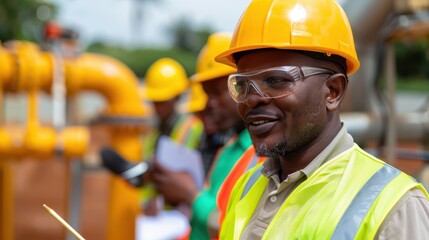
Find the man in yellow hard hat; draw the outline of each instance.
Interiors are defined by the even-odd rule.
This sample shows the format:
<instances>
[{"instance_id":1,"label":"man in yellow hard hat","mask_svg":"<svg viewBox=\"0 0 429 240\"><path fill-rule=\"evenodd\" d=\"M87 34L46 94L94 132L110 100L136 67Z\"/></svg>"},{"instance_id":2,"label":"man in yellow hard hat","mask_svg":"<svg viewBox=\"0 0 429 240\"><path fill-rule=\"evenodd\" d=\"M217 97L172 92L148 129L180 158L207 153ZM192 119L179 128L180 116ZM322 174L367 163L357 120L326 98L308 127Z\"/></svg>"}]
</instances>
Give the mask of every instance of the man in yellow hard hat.
<instances>
[{"instance_id":1,"label":"man in yellow hard hat","mask_svg":"<svg viewBox=\"0 0 429 240\"><path fill-rule=\"evenodd\" d=\"M143 153L144 159L156 159L155 152L158 140L160 136L167 136L172 140L187 148L194 149L198 147L203 136L204 130L201 120L191 113L187 112L179 112L179 105L182 97L189 89L190 83L182 66L176 61L170 58L161 58L153 63L148 69L144 81L144 87L142 93L144 99L153 103L158 125L153 132L145 135L143 139ZM144 199L144 206L146 214L155 214L160 206L156 206L159 201L152 197L154 193L150 185L143 188L142 197Z\"/></svg>"},{"instance_id":2,"label":"man in yellow hard hat","mask_svg":"<svg viewBox=\"0 0 429 240\"><path fill-rule=\"evenodd\" d=\"M163 155L163 161L177 161L184 160L183 156L173 155L178 152L183 153L186 149L194 153L199 146L203 138L204 127L201 120L192 113L198 107L205 106L206 96L200 96L196 102L192 102L192 106L184 111L179 110L182 96L190 89L190 83L182 66L176 61L170 58L162 58L153 63L149 68L144 80L144 85L140 92L143 102L152 102L155 111L156 125L152 131L145 133L143 137L143 162L136 164L130 162L122 156L112 149L107 147L102 149L101 154L104 166L121 177L134 187L142 187L141 192L143 212L146 215L157 215L160 210L170 209L170 206L164 206L161 196L155 191L160 187L153 184L152 178L153 166L157 166L160 156ZM185 185L195 187L196 185L192 177L185 172L176 172L162 168L173 176L179 176ZM175 213L171 214L163 214L161 218L151 218L145 222L149 221L152 226L164 227L163 219L168 218L177 220ZM174 206L186 216L189 211L189 206ZM174 229L166 229L165 234L169 236L181 234ZM183 166L183 164L177 164L173 163L169 166ZM185 216L179 216L179 219L186 219ZM175 142L175 144L170 143L169 140ZM143 228L147 226L143 224ZM166 143L167 138L167 145L162 143Z\"/></svg>"},{"instance_id":3,"label":"man in yellow hard hat","mask_svg":"<svg viewBox=\"0 0 429 240\"><path fill-rule=\"evenodd\" d=\"M217 56L218 61L237 68L237 73L229 75L228 86L231 96L238 104L238 111L250 134L257 153L268 158L265 162L248 171L235 185L228 203L227 215L221 227L220 239L427 239L429 235L429 196L425 189L411 177L367 153L356 145L340 118L341 105L348 86L348 77L359 69L359 63L349 22L341 6L334 0L253 0L243 14L236 27L230 49Z\"/></svg>"},{"instance_id":4,"label":"man in yellow hard hat","mask_svg":"<svg viewBox=\"0 0 429 240\"><path fill-rule=\"evenodd\" d=\"M217 237L218 233L218 210L216 206L216 197L220 186L236 162L251 145L250 137L236 111L236 105L229 95L227 84L228 75L235 72L234 68L215 62L214 57L224 50L228 49L231 39L231 34L227 33L216 33L209 36L207 44L200 52L197 62L197 73L190 79L195 83L201 84L208 97L206 107L199 112L198 116L202 119L204 126L206 132L215 133L209 141L222 142L228 141L223 147L216 152L213 152L215 155L208 164L209 168L205 186L201 192L190 184L185 177L172 176L161 169L154 174L154 178L160 192L164 195L166 202L174 203L183 202L192 207L190 239L202 240ZM201 149L204 157L205 150Z\"/></svg>"},{"instance_id":5,"label":"man in yellow hard hat","mask_svg":"<svg viewBox=\"0 0 429 240\"><path fill-rule=\"evenodd\" d=\"M177 142L181 143L190 148L196 148L200 142L201 136L203 132L203 127L201 121L191 114L183 113L178 113L178 105L182 96L189 88L190 84L185 71L181 65L176 61L170 58L162 58L153 63L148 69L144 81L143 98L153 103L157 118L159 134L168 136Z\"/></svg>"}]
</instances>

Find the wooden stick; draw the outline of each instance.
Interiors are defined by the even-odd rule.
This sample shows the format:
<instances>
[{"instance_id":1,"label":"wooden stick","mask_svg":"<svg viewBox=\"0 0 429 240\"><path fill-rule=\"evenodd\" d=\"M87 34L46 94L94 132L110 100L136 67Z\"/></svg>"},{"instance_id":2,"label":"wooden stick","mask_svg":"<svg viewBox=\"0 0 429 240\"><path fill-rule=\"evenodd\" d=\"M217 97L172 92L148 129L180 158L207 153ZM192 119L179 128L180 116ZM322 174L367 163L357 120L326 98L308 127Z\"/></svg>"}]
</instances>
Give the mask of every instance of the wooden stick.
<instances>
[{"instance_id":1,"label":"wooden stick","mask_svg":"<svg viewBox=\"0 0 429 240\"><path fill-rule=\"evenodd\" d=\"M50 214L58 221L69 231L78 239L81 240L86 240L75 230L62 218L52 209L45 204L43 204L43 206L48 212Z\"/></svg>"}]
</instances>

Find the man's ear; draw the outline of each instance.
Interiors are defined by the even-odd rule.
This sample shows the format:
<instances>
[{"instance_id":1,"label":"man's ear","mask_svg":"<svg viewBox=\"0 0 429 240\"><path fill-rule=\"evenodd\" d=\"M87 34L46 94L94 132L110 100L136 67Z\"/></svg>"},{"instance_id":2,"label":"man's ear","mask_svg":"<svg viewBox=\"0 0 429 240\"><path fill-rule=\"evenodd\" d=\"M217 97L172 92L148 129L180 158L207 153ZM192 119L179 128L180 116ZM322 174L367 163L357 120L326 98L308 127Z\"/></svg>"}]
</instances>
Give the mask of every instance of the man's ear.
<instances>
[{"instance_id":1,"label":"man's ear","mask_svg":"<svg viewBox=\"0 0 429 240\"><path fill-rule=\"evenodd\" d=\"M341 106L343 100L346 93L347 88L348 84L348 79L346 75L339 73L332 75L326 82L326 86L329 90L329 92L326 98L326 107L328 111L333 111L337 110L342 107Z\"/></svg>"}]
</instances>

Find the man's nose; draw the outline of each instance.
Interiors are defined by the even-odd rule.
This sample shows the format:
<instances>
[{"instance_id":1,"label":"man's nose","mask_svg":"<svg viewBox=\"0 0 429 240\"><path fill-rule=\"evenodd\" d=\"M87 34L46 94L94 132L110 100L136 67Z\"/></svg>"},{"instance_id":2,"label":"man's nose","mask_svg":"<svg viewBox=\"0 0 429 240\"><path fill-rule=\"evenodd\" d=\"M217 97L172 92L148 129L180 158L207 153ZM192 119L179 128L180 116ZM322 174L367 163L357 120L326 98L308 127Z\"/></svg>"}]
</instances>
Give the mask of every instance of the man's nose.
<instances>
[{"instance_id":1,"label":"man's nose","mask_svg":"<svg viewBox=\"0 0 429 240\"><path fill-rule=\"evenodd\" d=\"M256 93L262 97L265 97L264 93L262 91L259 87L257 83L253 81L250 81L249 84L247 91L247 95L251 94L252 93ZM245 97L247 97L246 95Z\"/></svg>"},{"instance_id":2,"label":"man's nose","mask_svg":"<svg viewBox=\"0 0 429 240\"><path fill-rule=\"evenodd\" d=\"M261 102L269 101L270 99L264 96L263 92L260 89L256 83L252 82L250 82L246 93L246 96L244 96L244 103L248 105L250 107L258 105Z\"/></svg>"}]
</instances>

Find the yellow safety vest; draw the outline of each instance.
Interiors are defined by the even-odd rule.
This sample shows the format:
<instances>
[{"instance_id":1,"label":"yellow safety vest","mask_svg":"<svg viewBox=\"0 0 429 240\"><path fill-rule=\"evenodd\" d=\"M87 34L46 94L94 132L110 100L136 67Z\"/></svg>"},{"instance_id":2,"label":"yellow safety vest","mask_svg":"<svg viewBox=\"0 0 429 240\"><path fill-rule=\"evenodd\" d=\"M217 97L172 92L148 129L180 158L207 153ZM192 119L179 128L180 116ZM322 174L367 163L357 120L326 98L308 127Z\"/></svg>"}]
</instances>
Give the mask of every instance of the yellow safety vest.
<instances>
[{"instance_id":1,"label":"yellow safety vest","mask_svg":"<svg viewBox=\"0 0 429 240\"><path fill-rule=\"evenodd\" d=\"M196 149L199 145L201 141L204 131L204 127L202 121L197 117L191 114L181 114L175 122L169 134L170 139L182 145L192 149ZM155 150L156 146L157 140L160 134L158 130L155 129L142 136L142 140L143 144L142 153L143 159L146 160L152 156Z\"/></svg>"},{"instance_id":2,"label":"yellow safety vest","mask_svg":"<svg viewBox=\"0 0 429 240\"><path fill-rule=\"evenodd\" d=\"M378 229L390 211L406 192L416 187L422 190L429 200L429 196L422 185L418 183L411 177L367 153L355 144L352 148L342 153L338 156L324 164L295 189L285 201L268 226L262 239L356 239L373 239ZM234 187L228 206L228 212L221 230L220 239L239 239L241 234L251 217L268 183L268 179L260 174L261 164L252 169L241 178Z\"/></svg>"}]
</instances>

